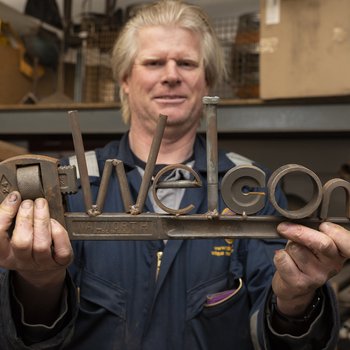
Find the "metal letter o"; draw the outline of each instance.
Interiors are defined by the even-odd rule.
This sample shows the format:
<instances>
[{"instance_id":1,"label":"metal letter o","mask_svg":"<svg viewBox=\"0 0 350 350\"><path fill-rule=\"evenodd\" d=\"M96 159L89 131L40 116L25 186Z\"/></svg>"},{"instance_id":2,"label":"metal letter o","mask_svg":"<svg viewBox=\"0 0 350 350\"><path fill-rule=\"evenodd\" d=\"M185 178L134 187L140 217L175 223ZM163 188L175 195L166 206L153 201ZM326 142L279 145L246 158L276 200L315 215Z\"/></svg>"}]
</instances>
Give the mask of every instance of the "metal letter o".
<instances>
[{"instance_id":1,"label":"metal letter o","mask_svg":"<svg viewBox=\"0 0 350 350\"><path fill-rule=\"evenodd\" d=\"M303 166L296 164L287 164L277 169L271 176L267 184L269 197L270 200L275 209L281 214L287 218L294 219L300 219L305 218L312 215L319 206L322 200L322 185L320 180L316 174L309 169ZM280 207L276 200L275 195L275 191L277 186L279 182L284 176L294 172L299 172L304 173L310 177L312 181L313 187L313 194L311 200L303 207L299 209L295 210L287 210Z\"/></svg>"}]
</instances>

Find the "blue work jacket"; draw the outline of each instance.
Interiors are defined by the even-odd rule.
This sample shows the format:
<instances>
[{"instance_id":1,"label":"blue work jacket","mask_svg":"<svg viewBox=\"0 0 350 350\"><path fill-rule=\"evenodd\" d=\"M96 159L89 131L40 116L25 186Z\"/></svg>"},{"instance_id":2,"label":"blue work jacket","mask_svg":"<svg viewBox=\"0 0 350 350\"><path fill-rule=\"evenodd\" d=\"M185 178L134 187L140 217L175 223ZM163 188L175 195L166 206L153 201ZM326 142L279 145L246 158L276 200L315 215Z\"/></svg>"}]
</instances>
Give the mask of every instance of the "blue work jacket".
<instances>
[{"instance_id":1,"label":"blue work jacket","mask_svg":"<svg viewBox=\"0 0 350 350\"><path fill-rule=\"evenodd\" d=\"M324 287L325 303L330 324L327 335L311 330L305 336L297 337L276 334L270 329L267 317L271 292L271 280L274 273L273 257L276 250L284 246L284 241L277 239L210 239L192 240L170 240L165 244L161 240L139 241L73 241L75 260L69 269L71 280L67 281L69 288L69 311L65 321L55 335L51 335L38 348L33 345L27 349L54 349L65 348L73 350L117 349L124 350L225 350L282 349L309 349L305 344L322 341L326 344L319 349L333 349L337 331L337 315L329 289ZM95 152L97 164L89 174L93 198L97 196L104 164L107 159L117 159L123 161L131 193L135 201L142 179L136 167L128 143L127 134L118 142L113 142ZM201 176L203 187L186 189L180 207L194 204L192 213L205 213L207 209L207 173L205 140L197 136L194 148L194 170ZM113 171L108 188L104 212L124 212L119 183ZM218 169L219 181L237 163L250 161L236 155L220 152ZM81 191L67 199L69 212L85 212ZM266 207L258 214L275 215L275 210L267 200ZM151 201L147 197L144 212L153 211ZM160 268L157 273L157 252L163 252ZM276 194L277 200L284 206L284 198L279 189ZM220 199L219 208L220 212L226 207Z\"/></svg>"}]
</instances>

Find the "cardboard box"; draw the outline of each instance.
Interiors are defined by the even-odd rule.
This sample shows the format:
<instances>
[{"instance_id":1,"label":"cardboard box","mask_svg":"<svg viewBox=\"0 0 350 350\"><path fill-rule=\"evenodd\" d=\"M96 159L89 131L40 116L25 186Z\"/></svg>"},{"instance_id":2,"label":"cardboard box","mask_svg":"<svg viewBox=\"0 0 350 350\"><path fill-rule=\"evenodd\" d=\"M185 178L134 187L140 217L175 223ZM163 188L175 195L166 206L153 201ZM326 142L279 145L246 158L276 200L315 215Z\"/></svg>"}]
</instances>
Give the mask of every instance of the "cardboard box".
<instances>
[{"instance_id":1,"label":"cardboard box","mask_svg":"<svg viewBox=\"0 0 350 350\"><path fill-rule=\"evenodd\" d=\"M27 92L29 92L32 86L32 82L21 73L19 69L19 51L9 46L0 45L0 104L15 104L19 102Z\"/></svg>"},{"instance_id":2,"label":"cardboard box","mask_svg":"<svg viewBox=\"0 0 350 350\"><path fill-rule=\"evenodd\" d=\"M21 72L19 67L20 63L20 51L9 46L0 44L0 105L7 105L18 104L34 92L33 80L27 77ZM45 74L38 80L36 90L34 96L39 100L48 96L54 93L56 89L56 72L49 69L45 69Z\"/></svg>"},{"instance_id":3,"label":"cardboard box","mask_svg":"<svg viewBox=\"0 0 350 350\"><path fill-rule=\"evenodd\" d=\"M260 65L260 98L265 99L296 98L350 95L350 0L261 0Z\"/></svg>"}]
</instances>

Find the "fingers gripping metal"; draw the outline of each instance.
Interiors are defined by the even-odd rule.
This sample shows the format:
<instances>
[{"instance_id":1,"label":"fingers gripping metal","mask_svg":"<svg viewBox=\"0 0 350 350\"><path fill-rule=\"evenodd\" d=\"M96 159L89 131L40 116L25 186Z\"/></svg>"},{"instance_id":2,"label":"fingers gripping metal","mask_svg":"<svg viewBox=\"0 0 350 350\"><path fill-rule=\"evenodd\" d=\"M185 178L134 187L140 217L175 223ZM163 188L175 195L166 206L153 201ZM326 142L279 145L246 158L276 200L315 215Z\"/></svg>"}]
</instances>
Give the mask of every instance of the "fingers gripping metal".
<instances>
[{"instance_id":1,"label":"fingers gripping metal","mask_svg":"<svg viewBox=\"0 0 350 350\"><path fill-rule=\"evenodd\" d=\"M51 217L57 220L63 225L65 224L64 215L64 208L62 198L62 193L72 193L76 191L76 180L75 169L72 167L59 167L58 160L50 157L38 155L24 155L11 158L0 163L0 202L12 191L18 191L21 195L22 199L33 199L42 197L48 199L50 213Z\"/></svg>"}]
</instances>

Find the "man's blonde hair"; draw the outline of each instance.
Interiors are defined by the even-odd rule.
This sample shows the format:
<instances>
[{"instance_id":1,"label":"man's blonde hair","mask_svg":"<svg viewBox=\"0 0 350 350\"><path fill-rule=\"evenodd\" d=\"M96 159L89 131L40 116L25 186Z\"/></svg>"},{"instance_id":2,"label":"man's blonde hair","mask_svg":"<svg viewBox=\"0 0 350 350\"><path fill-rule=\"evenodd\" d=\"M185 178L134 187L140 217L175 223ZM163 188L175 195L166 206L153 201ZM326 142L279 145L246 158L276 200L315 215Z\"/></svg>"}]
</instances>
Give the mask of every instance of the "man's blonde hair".
<instances>
[{"instance_id":1,"label":"man's blonde hair","mask_svg":"<svg viewBox=\"0 0 350 350\"><path fill-rule=\"evenodd\" d=\"M223 79L226 73L223 53L219 42L213 28L207 15L200 7L175 0L162 0L146 5L138 10L134 17L128 20L117 39L112 52L112 66L114 79L120 83L126 79L131 73L132 68L138 50L136 37L139 31L144 27L157 26L176 26L199 34L201 38L203 60L206 80L209 88L213 88L217 83ZM121 87L119 92L121 104L121 109L123 120L127 125L130 121L130 112L128 99Z\"/></svg>"}]
</instances>

